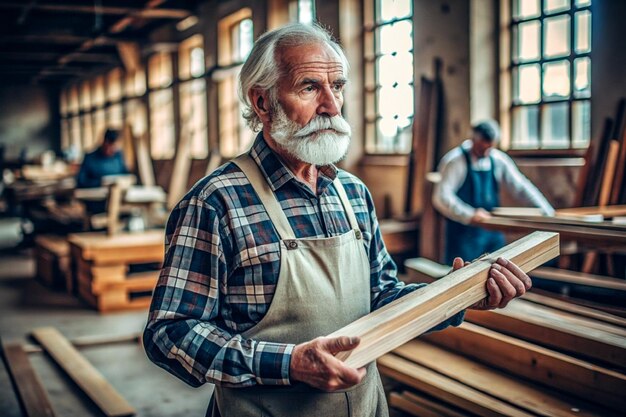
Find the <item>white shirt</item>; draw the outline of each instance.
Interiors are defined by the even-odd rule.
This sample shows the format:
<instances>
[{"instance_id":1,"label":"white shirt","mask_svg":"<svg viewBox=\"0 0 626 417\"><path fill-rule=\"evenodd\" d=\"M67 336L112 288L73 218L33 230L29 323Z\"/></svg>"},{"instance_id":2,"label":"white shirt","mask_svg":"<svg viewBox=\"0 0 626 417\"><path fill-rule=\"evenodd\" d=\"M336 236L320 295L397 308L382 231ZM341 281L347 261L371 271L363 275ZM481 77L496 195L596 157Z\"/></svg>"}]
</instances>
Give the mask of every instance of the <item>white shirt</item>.
<instances>
[{"instance_id":1,"label":"white shirt","mask_svg":"<svg viewBox=\"0 0 626 417\"><path fill-rule=\"evenodd\" d=\"M469 151L472 146L472 141L468 139L462 143L460 147L454 148L443 157L437 170L441 173L441 181L435 185L433 196L433 205L441 213L448 218L463 224L468 224L475 213L476 209L461 200L457 195L467 176L467 164L461 148ZM511 158L505 153L497 149L492 148L487 157L479 158L470 153L472 168L477 171L487 171L491 169L491 161L494 161L494 176L500 187L505 186L509 192L523 204L541 208L545 216L554 216L554 209L541 193L519 170Z\"/></svg>"}]
</instances>

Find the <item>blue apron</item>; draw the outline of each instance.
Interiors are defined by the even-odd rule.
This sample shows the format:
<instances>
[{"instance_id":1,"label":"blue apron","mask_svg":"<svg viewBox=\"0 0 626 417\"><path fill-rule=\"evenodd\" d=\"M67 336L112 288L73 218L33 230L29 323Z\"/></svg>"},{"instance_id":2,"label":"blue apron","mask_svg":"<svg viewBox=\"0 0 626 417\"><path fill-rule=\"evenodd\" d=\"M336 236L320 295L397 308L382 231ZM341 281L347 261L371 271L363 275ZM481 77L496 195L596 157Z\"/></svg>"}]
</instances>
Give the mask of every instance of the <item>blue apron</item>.
<instances>
[{"instance_id":1,"label":"blue apron","mask_svg":"<svg viewBox=\"0 0 626 417\"><path fill-rule=\"evenodd\" d=\"M471 261L488 252L490 253L504 246L505 242L504 235L500 232L487 230L477 227L462 224L448 219L446 223L446 239L445 262L450 266L456 256L460 257L465 261ZM491 164L491 169L487 171L477 171L473 169L470 156L468 150L462 149L467 165L467 173L465 181L457 193L458 197L470 206L490 211L495 207L499 206L499 186L494 173L494 161L490 156Z\"/></svg>"}]
</instances>

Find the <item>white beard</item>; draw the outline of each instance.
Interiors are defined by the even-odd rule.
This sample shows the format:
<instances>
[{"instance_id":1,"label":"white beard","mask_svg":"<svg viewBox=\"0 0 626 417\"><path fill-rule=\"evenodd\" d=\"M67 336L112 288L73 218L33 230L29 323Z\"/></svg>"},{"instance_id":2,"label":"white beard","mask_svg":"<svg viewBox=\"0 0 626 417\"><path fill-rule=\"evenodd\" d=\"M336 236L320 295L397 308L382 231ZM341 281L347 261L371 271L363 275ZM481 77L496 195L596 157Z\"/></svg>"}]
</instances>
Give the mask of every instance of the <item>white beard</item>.
<instances>
[{"instance_id":1,"label":"white beard","mask_svg":"<svg viewBox=\"0 0 626 417\"><path fill-rule=\"evenodd\" d=\"M351 128L342 116L327 117L318 115L302 128L288 117L279 103L275 108L270 135L282 149L300 161L310 164L321 166L336 163L345 157L350 143Z\"/></svg>"}]
</instances>

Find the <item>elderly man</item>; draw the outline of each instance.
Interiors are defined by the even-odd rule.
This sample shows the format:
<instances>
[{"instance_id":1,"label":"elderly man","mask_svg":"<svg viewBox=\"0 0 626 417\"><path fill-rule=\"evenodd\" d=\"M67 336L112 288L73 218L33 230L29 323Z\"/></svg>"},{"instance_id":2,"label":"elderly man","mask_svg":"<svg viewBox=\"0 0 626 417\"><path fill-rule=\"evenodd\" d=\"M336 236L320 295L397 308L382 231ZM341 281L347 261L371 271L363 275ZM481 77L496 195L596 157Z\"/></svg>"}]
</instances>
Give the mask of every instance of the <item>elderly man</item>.
<instances>
[{"instance_id":1,"label":"elderly man","mask_svg":"<svg viewBox=\"0 0 626 417\"><path fill-rule=\"evenodd\" d=\"M446 225L445 262L451 265L455 257L472 260L485 253L492 252L506 244L502 232L481 229L480 223L491 216L489 212L495 207L500 206L499 190L504 187L522 203L541 208L544 215L554 215L554 209L541 193L517 168L514 162L503 152L495 148L501 135L498 123L492 120L485 120L472 126L472 138L465 141L458 147L454 148L443 157L438 167L443 179L434 187L433 204L447 219Z\"/></svg>"},{"instance_id":2,"label":"elderly man","mask_svg":"<svg viewBox=\"0 0 626 417\"><path fill-rule=\"evenodd\" d=\"M347 80L347 61L340 47L321 28L295 24L267 33L257 41L240 74L240 87L247 120L253 129L262 128L249 152L230 162L197 183L172 212L167 228L165 261L154 296L143 340L150 359L194 387L209 381L217 385L208 415L230 417L255 416L385 416L389 413L375 363L360 369L349 368L333 355L357 347L359 340L346 337L328 338L323 336L418 288L398 282L396 268L383 243L370 194L362 181L332 165L346 155L351 129L341 116L343 93ZM513 264L502 259L493 267L487 287L489 296L475 308L501 307L531 286L528 277ZM460 324L462 312L436 328Z\"/></svg>"}]
</instances>

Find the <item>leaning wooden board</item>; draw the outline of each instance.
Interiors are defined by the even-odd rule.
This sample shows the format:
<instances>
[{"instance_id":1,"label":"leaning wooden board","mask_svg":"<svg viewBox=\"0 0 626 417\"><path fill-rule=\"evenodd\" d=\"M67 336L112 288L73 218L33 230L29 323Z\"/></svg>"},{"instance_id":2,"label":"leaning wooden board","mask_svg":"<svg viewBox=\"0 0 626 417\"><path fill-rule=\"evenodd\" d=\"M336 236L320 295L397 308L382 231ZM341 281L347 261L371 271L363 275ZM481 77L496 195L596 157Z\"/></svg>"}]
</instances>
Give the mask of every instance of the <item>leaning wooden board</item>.
<instances>
[{"instance_id":1,"label":"leaning wooden board","mask_svg":"<svg viewBox=\"0 0 626 417\"><path fill-rule=\"evenodd\" d=\"M435 282L393 302L382 308L373 312L334 332L328 337L348 336L352 337L357 336L361 339L359 346L352 351L339 353L337 357L353 367L362 367L456 314L486 296L485 284L491 266L500 256L514 262L526 272L559 255L559 237L557 233L543 232L535 232Z\"/></svg>"},{"instance_id":2,"label":"leaning wooden board","mask_svg":"<svg viewBox=\"0 0 626 417\"><path fill-rule=\"evenodd\" d=\"M52 327L44 327L33 330L33 336L72 379L101 410L107 416L130 416L135 414L135 410L109 383L76 349L59 331Z\"/></svg>"}]
</instances>

